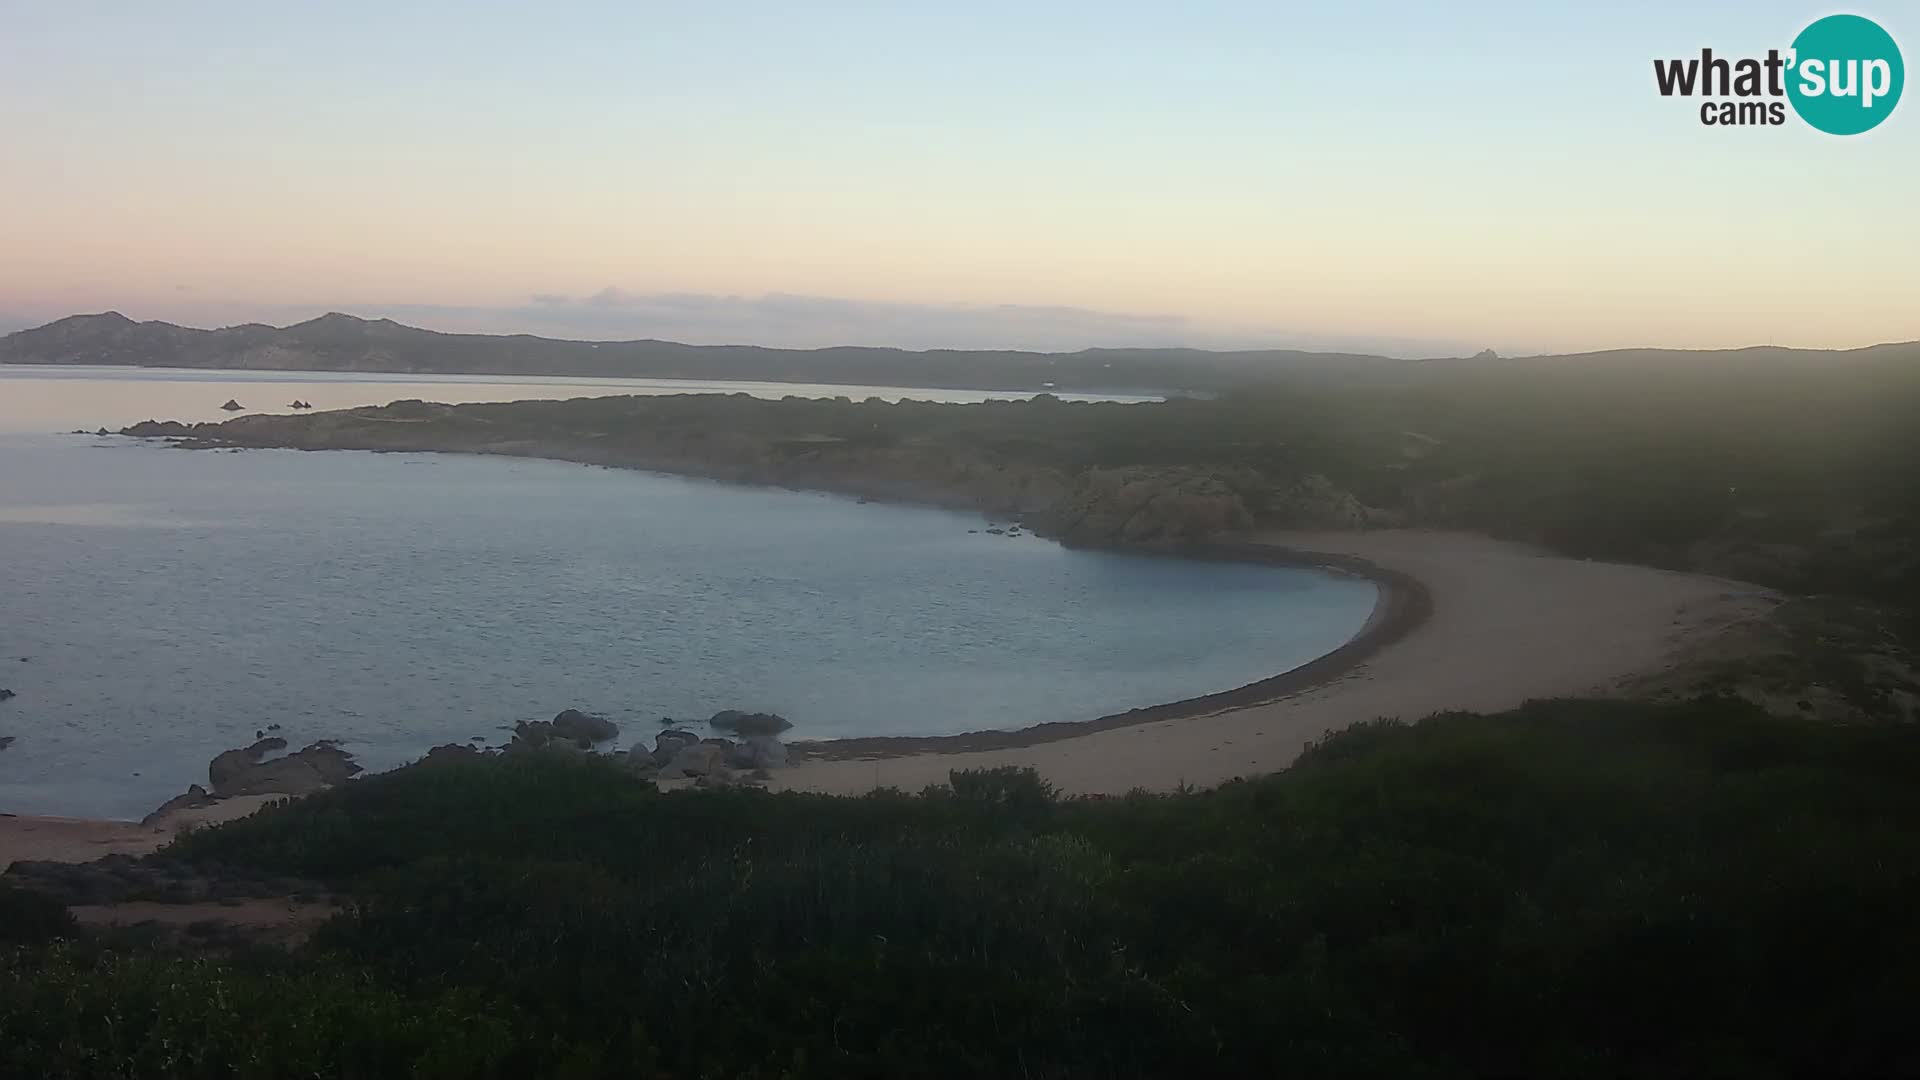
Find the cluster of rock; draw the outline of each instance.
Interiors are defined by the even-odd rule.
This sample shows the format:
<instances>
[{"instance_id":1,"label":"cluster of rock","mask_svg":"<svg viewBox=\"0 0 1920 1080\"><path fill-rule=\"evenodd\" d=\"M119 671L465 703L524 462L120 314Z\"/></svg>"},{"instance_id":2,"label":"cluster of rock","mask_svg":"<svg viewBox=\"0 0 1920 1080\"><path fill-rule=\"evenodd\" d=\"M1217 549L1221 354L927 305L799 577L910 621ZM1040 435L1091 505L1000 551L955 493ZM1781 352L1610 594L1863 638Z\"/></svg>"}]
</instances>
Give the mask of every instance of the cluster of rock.
<instances>
[{"instance_id":1,"label":"cluster of rock","mask_svg":"<svg viewBox=\"0 0 1920 1080\"><path fill-rule=\"evenodd\" d=\"M769 779L769 770L786 766L790 762L787 747L771 734L749 734L738 740L721 737L703 737L681 729L669 729L658 733L651 751L636 747L617 757L635 773L657 781L692 780L697 787L729 786Z\"/></svg>"},{"instance_id":2,"label":"cluster of rock","mask_svg":"<svg viewBox=\"0 0 1920 1080\"><path fill-rule=\"evenodd\" d=\"M620 728L610 720L574 709L566 709L549 721L521 721L516 724L513 737L505 749L509 751L522 751L540 749L553 745L567 746L584 751L596 744L612 740L618 736Z\"/></svg>"},{"instance_id":3,"label":"cluster of rock","mask_svg":"<svg viewBox=\"0 0 1920 1080\"><path fill-rule=\"evenodd\" d=\"M314 407L310 403L296 398L288 407L294 410L309 410Z\"/></svg>"},{"instance_id":4,"label":"cluster of rock","mask_svg":"<svg viewBox=\"0 0 1920 1080\"><path fill-rule=\"evenodd\" d=\"M664 782L692 781L694 787L717 787L768 780L770 770L789 764L788 749L776 736L794 725L783 717L770 713L721 710L706 721L711 729L739 735L738 739L720 736L704 737L682 728L670 727L656 734L651 750L643 746L612 752L610 759L646 779ZM497 754L512 756L538 754L578 756L590 753L595 745L618 737L617 724L570 708L549 721L520 721L507 744L495 751L464 744L447 744L432 748L423 760L428 765L476 759Z\"/></svg>"},{"instance_id":5,"label":"cluster of rock","mask_svg":"<svg viewBox=\"0 0 1920 1080\"><path fill-rule=\"evenodd\" d=\"M363 770L348 754L329 741L315 742L296 752L271 759L265 755L287 748L287 740L277 736L267 736L244 748L223 752L209 762L209 781L213 798L269 794L303 795L342 783Z\"/></svg>"}]
</instances>

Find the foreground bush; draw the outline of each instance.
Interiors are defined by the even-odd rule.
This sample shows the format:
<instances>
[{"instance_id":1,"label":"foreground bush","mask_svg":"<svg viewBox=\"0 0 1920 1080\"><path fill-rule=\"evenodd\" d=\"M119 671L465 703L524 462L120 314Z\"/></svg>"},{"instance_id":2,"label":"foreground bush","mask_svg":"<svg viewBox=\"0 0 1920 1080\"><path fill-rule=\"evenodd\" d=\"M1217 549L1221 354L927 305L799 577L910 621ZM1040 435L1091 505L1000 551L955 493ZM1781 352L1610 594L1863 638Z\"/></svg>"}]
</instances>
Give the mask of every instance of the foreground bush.
<instances>
[{"instance_id":1,"label":"foreground bush","mask_svg":"<svg viewBox=\"0 0 1920 1080\"><path fill-rule=\"evenodd\" d=\"M838 1076L1505 1075L1848 1075L1920 1071L1907 1009L1920 995L1920 732L1785 725L1732 702L1671 706L1551 702L1496 716L1444 715L1417 725L1367 724L1314 746L1289 773L1192 795L1062 803L1030 774L957 775L952 792L841 799L731 791L660 794L598 764L486 761L382 775L181 841L175 855L336 883L359 902L278 968L132 952L81 964L57 948L20 954L0 974L0 1045L24 1047L45 1075L111 1074L140 1015L173 1018L153 1030L195 1042L200 1075L428 1075L445 1068L510 1075ZM313 1050L267 1060L237 1056L292 1017ZM442 1023L480 1033L454 1048L431 1038Z\"/></svg>"}]
</instances>

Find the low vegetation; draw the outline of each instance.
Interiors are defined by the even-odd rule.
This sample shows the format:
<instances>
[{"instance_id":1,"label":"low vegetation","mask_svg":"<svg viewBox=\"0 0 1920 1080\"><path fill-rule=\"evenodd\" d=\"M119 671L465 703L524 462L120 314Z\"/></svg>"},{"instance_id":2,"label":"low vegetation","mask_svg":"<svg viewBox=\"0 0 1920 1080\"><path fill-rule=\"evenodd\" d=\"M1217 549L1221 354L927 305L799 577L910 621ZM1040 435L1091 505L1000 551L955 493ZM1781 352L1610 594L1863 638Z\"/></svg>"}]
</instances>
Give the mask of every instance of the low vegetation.
<instances>
[{"instance_id":1,"label":"low vegetation","mask_svg":"<svg viewBox=\"0 0 1920 1080\"><path fill-rule=\"evenodd\" d=\"M1920 1070L1908 1006L1920 996L1920 731L1907 727L1835 727L1785 721L1721 697L1668 705L1550 701L1501 715L1446 714L1415 725L1369 723L1325 739L1286 772L1200 794L1061 801L1029 772L957 773L950 788L848 799L742 791L662 793L596 761L476 759L373 777L180 840L169 854L208 867L322 880L356 900L294 953L76 940L58 919L0 963L0 1074L46 1076L1084 1076L1277 1075L1476 1076L1866 1075Z\"/></svg>"}]
</instances>

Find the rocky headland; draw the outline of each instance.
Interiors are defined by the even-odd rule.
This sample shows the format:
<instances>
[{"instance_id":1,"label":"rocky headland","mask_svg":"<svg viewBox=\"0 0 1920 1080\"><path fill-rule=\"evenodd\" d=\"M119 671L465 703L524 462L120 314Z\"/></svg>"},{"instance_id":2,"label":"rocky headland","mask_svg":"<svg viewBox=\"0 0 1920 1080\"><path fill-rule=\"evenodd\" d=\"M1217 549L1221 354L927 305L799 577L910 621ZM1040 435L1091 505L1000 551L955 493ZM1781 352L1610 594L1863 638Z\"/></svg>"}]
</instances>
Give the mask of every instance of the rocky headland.
<instances>
[{"instance_id":1,"label":"rocky headland","mask_svg":"<svg viewBox=\"0 0 1920 1080\"><path fill-rule=\"evenodd\" d=\"M919 402L760 400L738 395L603 398L452 406L417 401L306 415L254 415L212 425L150 420L121 430L124 435L172 440L187 448L265 448L442 451L536 457L973 510L994 518L1016 519L1038 534L1076 545L1176 551L1262 524L1320 528L1355 528L1396 524L1398 515L1366 504L1319 473L1268 469L1228 460L1155 463L1101 460L1074 432L1081 427L1145 418L1137 406L1038 399L962 406Z\"/></svg>"}]
</instances>

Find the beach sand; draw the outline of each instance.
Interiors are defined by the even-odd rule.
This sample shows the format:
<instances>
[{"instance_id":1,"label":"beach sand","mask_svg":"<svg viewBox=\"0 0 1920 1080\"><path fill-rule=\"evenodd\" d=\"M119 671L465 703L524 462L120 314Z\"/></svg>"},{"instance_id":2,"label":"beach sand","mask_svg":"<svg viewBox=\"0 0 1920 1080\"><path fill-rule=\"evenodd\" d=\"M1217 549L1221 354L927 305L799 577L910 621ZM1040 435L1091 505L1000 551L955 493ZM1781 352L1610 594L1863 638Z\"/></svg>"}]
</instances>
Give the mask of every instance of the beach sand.
<instances>
[{"instance_id":1,"label":"beach sand","mask_svg":"<svg viewBox=\"0 0 1920 1080\"><path fill-rule=\"evenodd\" d=\"M251 814L261 806L286 796L259 795L231 797L209 806L171 811L149 824L119 821L50 817L0 815L0 872L16 861L88 862L111 854L145 855L158 850L184 829L231 820Z\"/></svg>"},{"instance_id":2,"label":"beach sand","mask_svg":"<svg viewBox=\"0 0 1920 1080\"><path fill-rule=\"evenodd\" d=\"M1499 711L1539 698L1604 694L1669 667L1682 650L1768 613L1779 599L1768 590L1739 582L1644 567L1569 559L1482 536L1409 530L1368 532L1269 533L1253 538L1261 544L1357 559L1412 577L1427 586L1432 611L1423 623L1334 679L1269 702L1191 717L1116 727L1023 747L959 753L914 753L861 760L807 760L775 774L774 788L848 794L889 786L911 791L946 781L949 770L1029 765L1066 794L1114 794L1206 786L1283 769L1315 738L1360 721L1386 716L1412 721L1443 710Z\"/></svg>"}]
</instances>

